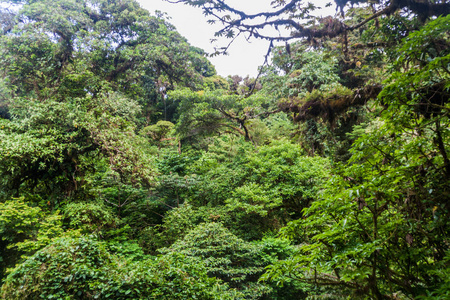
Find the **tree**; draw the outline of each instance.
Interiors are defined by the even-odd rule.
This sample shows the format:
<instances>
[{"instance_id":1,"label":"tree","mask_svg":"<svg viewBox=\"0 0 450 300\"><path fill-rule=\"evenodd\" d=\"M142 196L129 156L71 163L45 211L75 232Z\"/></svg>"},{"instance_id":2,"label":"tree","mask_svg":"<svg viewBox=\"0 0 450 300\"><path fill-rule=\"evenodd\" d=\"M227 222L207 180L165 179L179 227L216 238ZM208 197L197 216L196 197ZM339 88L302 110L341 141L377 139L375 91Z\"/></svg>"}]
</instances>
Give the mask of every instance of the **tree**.
<instances>
[{"instance_id":1,"label":"tree","mask_svg":"<svg viewBox=\"0 0 450 300\"><path fill-rule=\"evenodd\" d=\"M231 133L242 136L248 141L253 141L250 130L250 125L252 121L278 113L279 109L273 107L264 93L258 93L245 98L243 95L229 94L225 90L203 91L194 92L185 88L184 90L177 90L169 93L169 97L175 101L179 102L179 108L180 114L176 128L178 133L182 139L192 139L198 136L207 136L212 134L225 133Z\"/></svg>"},{"instance_id":2,"label":"tree","mask_svg":"<svg viewBox=\"0 0 450 300\"><path fill-rule=\"evenodd\" d=\"M322 18L314 17L311 13L318 8L313 4L299 0L277 0L272 2L273 10L271 11L249 14L227 4L226 0L195 1L189 0L180 0L176 1L166 0L172 3L181 3L201 8L205 14L211 18L210 23L218 23L223 24L223 28L216 32L216 36L220 37L235 38L236 35L245 34L251 37L276 41L285 41L297 39L331 38L359 29L370 21L381 16L389 16L400 10L407 10L425 19L429 17L450 14L450 4L446 1L395 0L391 1L376 1L376 4L367 0L334 0L336 6L341 9L342 14L344 14L343 8L349 3L373 8L372 13L357 24L349 25L337 18L330 17ZM263 31L270 27L285 27L289 30L275 34L268 34ZM226 52L226 47L220 49Z\"/></svg>"},{"instance_id":3,"label":"tree","mask_svg":"<svg viewBox=\"0 0 450 300\"><path fill-rule=\"evenodd\" d=\"M277 41L286 43L285 51L288 57L297 55L289 41L299 41L312 49L320 49L339 57L338 62L340 69L341 80L344 86L351 88L351 93L347 93L341 97L335 94L326 99L322 96L323 107L317 100L299 104L294 101L287 101L280 107L285 111L298 114L302 120L310 107L317 112L313 114L326 114L327 110L345 111L350 107L363 104L377 96L381 90L381 82L371 80L370 76L361 76L363 62L378 69L378 64L384 59L378 54L391 52L397 41L413 31L419 29L428 18L450 14L450 3L446 1L397 0L391 1L369 1L365 0L347 1L336 0L335 4L343 12L341 17L334 16L318 17L312 13L318 8L313 4L299 0L277 0L272 2L273 10L252 14L248 14L228 4L223 0L199 1L184 0L168 1L174 3L181 3L201 8L205 14L211 18L210 22L223 24L223 28L216 32L215 36L234 39L239 35L245 35L247 39L254 38L270 40L269 50L267 54L266 61ZM358 4L358 8L347 10L345 17L343 8L348 4ZM217 53L226 52L229 46L218 49ZM396 38L388 41L385 37L389 35ZM275 34L269 30L275 28ZM384 37L380 38L380 31Z\"/></svg>"},{"instance_id":4,"label":"tree","mask_svg":"<svg viewBox=\"0 0 450 300\"><path fill-rule=\"evenodd\" d=\"M9 119L1 119L0 138L4 141L0 147L0 158L1 186L11 194L19 195L25 191L33 193L48 193L50 189L56 194L71 196L80 192L80 188L86 183L86 176L107 167L122 181L134 185L149 186L153 180L153 170L145 139L136 135L137 130L154 117L155 101L176 84L193 86L201 81L202 75L209 76L213 69L200 50L192 47L161 17L152 17L134 1L129 0L118 3L113 1L43 1L9 1L9 5L18 4L12 9L2 6L2 13L11 17L4 25L0 41L2 80L2 111Z\"/></svg>"},{"instance_id":5,"label":"tree","mask_svg":"<svg viewBox=\"0 0 450 300\"><path fill-rule=\"evenodd\" d=\"M306 218L292 222L283 231L283 235L302 241L301 253L271 268L266 276L275 279L281 274L290 274L298 280L324 286L340 286L342 295L369 296L375 299L431 297L448 297L448 255L449 217L448 194L445 190L449 183L448 162L447 156L449 139L448 130L449 84L450 74L448 70L450 51L448 47L450 16L437 18L424 26L421 30L409 35L397 50L397 62L393 65L397 71L392 73L378 99L385 107L365 126L355 127L354 133L357 137L351 150L352 156L349 163L343 168L337 168L321 198L305 210Z\"/></svg>"},{"instance_id":6,"label":"tree","mask_svg":"<svg viewBox=\"0 0 450 300\"><path fill-rule=\"evenodd\" d=\"M165 141L173 140L177 139L173 137L169 137L169 135L173 129L174 125L174 124L168 121L158 121L156 124L152 125L146 127L141 130L141 135L147 136L150 138L151 142L157 145L159 150Z\"/></svg>"}]
</instances>

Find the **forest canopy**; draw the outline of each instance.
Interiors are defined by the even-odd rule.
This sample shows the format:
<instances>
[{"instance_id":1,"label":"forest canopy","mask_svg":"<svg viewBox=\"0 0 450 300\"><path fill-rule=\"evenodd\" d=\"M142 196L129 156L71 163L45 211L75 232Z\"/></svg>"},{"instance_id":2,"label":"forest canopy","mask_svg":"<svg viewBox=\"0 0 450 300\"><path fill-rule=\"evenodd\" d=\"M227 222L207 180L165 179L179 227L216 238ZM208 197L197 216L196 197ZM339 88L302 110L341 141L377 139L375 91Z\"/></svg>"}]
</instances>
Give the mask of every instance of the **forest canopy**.
<instances>
[{"instance_id":1,"label":"forest canopy","mask_svg":"<svg viewBox=\"0 0 450 300\"><path fill-rule=\"evenodd\" d=\"M271 40L266 59L257 78L218 75L204 51L188 43L162 13L151 14L133 0L58 0L0 1L0 299L323 299L448 299L450 295L449 217L450 149L450 3L446 1L399 0L385 1L335 1L336 16L315 17L316 5L298 0L273 0L273 10L250 15L224 0L170 1L199 7L214 22L222 25L215 38L226 43L238 36ZM267 28L281 29L274 36Z\"/></svg>"}]
</instances>

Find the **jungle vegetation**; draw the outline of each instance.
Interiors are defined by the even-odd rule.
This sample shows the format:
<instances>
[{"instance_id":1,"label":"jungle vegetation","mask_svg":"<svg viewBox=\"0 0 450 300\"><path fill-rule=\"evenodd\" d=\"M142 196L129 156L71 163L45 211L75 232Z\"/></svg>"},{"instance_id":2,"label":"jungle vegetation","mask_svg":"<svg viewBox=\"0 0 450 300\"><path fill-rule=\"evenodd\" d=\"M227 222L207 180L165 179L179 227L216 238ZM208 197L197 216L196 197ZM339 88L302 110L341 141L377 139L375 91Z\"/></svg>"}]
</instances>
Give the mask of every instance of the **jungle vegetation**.
<instances>
[{"instance_id":1,"label":"jungle vegetation","mask_svg":"<svg viewBox=\"0 0 450 300\"><path fill-rule=\"evenodd\" d=\"M0 299L450 299L450 157L450 2L443 0L407 0L349 1L335 0L336 16L315 17L315 5L299 0L274 0L274 11L250 15L229 5L226 0L171 1L195 6L224 27L215 34L220 42L238 35L269 40L268 59L257 78L219 77L204 51L188 43L162 14L147 12L134 0L1 0L0 15ZM284 29L275 36L264 30L268 27Z\"/></svg>"}]
</instances>

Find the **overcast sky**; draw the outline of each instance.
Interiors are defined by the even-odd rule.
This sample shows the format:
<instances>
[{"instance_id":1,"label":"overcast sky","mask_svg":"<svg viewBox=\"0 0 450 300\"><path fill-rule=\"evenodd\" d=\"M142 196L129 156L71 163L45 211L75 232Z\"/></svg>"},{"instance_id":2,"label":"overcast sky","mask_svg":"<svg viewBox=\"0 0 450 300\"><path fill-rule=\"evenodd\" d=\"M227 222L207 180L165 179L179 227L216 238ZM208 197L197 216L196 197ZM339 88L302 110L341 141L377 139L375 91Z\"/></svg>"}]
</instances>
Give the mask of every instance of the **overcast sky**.
<instances>
[{"instance_id":1,"label":"overcast sky","mask_svg":"<svg viewBox=\"0 0 450 300\"><path fill-rule=\"evenodd\" d=\"M213 52L214 48L210 41L214 37L214 33L218 28L206 23L207 19L202 13L201 9L188 6L181 4L172 4L162 0L138 0L142 7L148 10L152 13L157 10L167 13L171 18L170 22L175 26L180 34L187 38L191 45L202 48L208 53ZM219 75L226 76L231 75L235 75L256 77L258 66L262 65L269 45L267 41L252 39L250 43L242 37L234 42L228 51L230 55L210 58L210 61L214 64ZM227 0L227 3L248 13L252 13L270 9L270 0ZM218 41L220 46L224 46L230 41L224 38ZM317 0L318 5L324 6L329 1L323 1ZM334 14L334 8L322 14Z\"/></svg>"}]
</instances>

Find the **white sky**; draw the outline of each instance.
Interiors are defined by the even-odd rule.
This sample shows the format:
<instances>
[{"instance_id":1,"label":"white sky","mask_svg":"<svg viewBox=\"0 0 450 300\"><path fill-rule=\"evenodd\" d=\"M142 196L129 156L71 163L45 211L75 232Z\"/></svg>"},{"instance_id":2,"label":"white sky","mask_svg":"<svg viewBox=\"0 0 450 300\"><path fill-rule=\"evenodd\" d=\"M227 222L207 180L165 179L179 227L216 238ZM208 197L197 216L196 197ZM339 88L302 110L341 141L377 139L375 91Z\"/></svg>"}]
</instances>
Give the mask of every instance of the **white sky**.
<instances>
[{"instance_id":1,"label":"white sky","mask_svg":"<svg viewBox=\"0 0 450 300\"><path fill-rule=\"evenodd\" d=\"M188 39L190 44L203 49L209 53L213 52L214 48L210 41L214 36L214 32L220 28L219 25L214 26L207 23L207 19L202 13L201 9L181 4L173 4L160 0L137 0L143 8L149 10L152 14L157 10L165 12L171 17L170 21L181 35ZM252 39L250 43L246 41L244 37L239 37L228 50L229 55L209 58L216 68L218 74L224 76L235 75L256 77L258 66L262 65L264 61L264 57L267 52L269 42L260 40ZM226 0L229 5L249 13L254 13L270 9L270 3L274 0ZM323 6L333 0L315 0L316 5ZM219 46L225 46L231 40L224 38L218 40ZM322 13L323 15L335 14L335 8L333 7Z\"/></svg>"}]
</instances>

